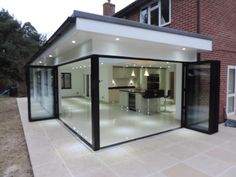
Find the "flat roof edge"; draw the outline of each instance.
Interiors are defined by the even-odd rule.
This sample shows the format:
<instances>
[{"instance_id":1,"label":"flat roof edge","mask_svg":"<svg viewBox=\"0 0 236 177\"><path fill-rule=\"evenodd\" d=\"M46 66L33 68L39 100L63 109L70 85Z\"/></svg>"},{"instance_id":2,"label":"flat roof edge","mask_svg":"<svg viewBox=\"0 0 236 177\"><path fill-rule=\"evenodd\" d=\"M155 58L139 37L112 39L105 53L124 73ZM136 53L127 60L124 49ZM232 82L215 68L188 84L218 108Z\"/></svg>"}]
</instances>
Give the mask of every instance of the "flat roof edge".
<instances>
[{"instance_id":1,"label":"flat roof edge","mask_svg":"<svg viewBox=\"0 0 236 177\"><path fill-rule=\"evenodd\" d=\"M98 15L90 13L74 10L72 15L65 20L64 22L57 30L47 41L31 58L25 65L25 67L26 67L33 63L36 59L38 57L62 36L72 25L76 23L76 18L80 18L97 21L109 23L114 24L127 26L144 29L173 34L179 35L196 38L212 41L214 40L211 37L204 35L196 33L188 32L170 28L164 27L160 27L152 25L144 24L138 22L125 19L123 19L115 17Z\"/></svg>"},{"instance_id":2,"label":"flat roof edge","mask_svg":"<svg viewBox=\"0 0 236 177\"><path fill-rule=\"evenodd\" d=\"M74 17L68 17L63 23L57 30L47 41L31 58L25 65L26 67L35 61L35 59L39 56L52 44L59 39L59 38L67 29L71 27L72 24L76 22L76 18Z\"/></svg>"},{"instance_id":3,"label":"flat roof edge","mask_svg":"<svg viewBox=\"0 0 236 177\"><path fill-rule=\"evenodd\" d=\"M116 17L106 16L98 15L75 10L72 16L75 17L93 20L110 23L121 25L129 26L139 28L145 29L162 32L180 35L202 39L209 40L213 40L211 37L204 35L196 33L188 32L180 30L170 28L166 27L160 27L152 25L144 24L138 22L125 19L121 19Z\"/></svg>"}]
</instances>

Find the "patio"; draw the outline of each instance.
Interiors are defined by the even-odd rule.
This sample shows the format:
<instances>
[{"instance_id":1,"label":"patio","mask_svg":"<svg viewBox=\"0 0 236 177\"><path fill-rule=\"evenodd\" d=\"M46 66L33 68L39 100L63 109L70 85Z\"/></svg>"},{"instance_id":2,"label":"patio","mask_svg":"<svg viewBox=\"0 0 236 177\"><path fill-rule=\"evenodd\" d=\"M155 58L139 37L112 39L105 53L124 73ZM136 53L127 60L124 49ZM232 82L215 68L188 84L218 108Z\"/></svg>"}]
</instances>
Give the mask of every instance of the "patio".
<instances>
[{"instance_id":1,"label":"patio","mask_svg":"<svg viewBox=\"0 0 236 177\"><path fill-rule=\"evenodd\" d=\"M186 129L181 129L144 139L109 148L101 149L98 153L87 148L80 139L79 139L68 130L64 126L59 120L50 120L32 123L28 122L27 98L18 98L17 100L25 135L33 170L35 177L127 177L217 177L235 177L236 169L236 132L234 128L226 128L223 124L219 126L219 133L209 135Z\"/></svg>"}]
</instances>

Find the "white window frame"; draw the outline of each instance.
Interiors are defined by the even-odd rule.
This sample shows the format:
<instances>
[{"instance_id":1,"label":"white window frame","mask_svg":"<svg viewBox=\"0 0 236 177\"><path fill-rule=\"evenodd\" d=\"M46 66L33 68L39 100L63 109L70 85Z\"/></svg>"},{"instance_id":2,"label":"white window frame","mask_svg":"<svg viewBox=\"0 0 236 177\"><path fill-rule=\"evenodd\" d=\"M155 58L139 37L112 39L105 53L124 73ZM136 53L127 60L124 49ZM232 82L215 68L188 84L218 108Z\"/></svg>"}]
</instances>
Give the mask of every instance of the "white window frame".
<instances>
[{"instance_id":1,"label":"white window frame","mask_svg":"<svg viewBox=\"0 0 236 177\"><path fill-rule=\"evenodd\" d=\"M155 0L153 1L152 1L144 6L140 9L140 20L139 20L141 23L141 12L145 9L147 8L148 10L148 24L151 25L151 11L156 9L159 8L159 22L158 26L161 27L169 25L171 23L171 19L172 13L171 15L172 9L171 11L172 4L171 6L172 2L173 1L169 0L169 22L162 24L161 23L161 1L163 0ZM155 3L156 2L158 1L158 4L155 6L151 8L151 4Z\"/></svg>"},{"instance_id":2,"label":"white window frame","mask_svg":"<svg viewBox=\"0 0 236 177\"><path fill-rule=\"evenodd\" d=\"M227 116L234 115L235 115L236 109L235 102L236 104L236 65L228 65L227 72L227 83L226 98L226 111L225 109ZM229 73L230 69L234 69L235 70L235 74L234 78L235 80L234 93L230 93L228 92L229 90ZM228 101L230 97L234 97L234 108L232 112L228 112L229 102L230 101Z\"/></svg>"},{"instance_id":3,"label":"white window frame","mask_svg":"<svg viewBox=\"0 0 236 177\"><path fill-rule=\"evenodd\" d=\"M151 24L151 12L157 9L158 9L159 17L158 22L159 22L158 26L160 26L160 18L161 20L160 15L161 9L160 4L160 0L159 0L158 4L155 6L151 8L150 6L152 3L149 5L148 10L148 24ZM155 1L152 2L155 3Z\"/></svg>"}]
</instances>

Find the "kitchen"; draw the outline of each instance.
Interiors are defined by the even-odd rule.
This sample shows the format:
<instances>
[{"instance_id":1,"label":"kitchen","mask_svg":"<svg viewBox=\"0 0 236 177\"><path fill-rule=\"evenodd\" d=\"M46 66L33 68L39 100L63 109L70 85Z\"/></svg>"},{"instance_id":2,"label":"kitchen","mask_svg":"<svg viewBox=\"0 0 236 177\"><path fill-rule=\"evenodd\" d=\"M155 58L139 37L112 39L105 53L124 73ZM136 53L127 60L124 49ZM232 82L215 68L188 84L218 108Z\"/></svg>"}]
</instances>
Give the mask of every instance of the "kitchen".
<instances>
[{"instance_id":1,"label":"kitchen","mask_svg":"<svg viewBox=\"0 0 236 177\"><path fill-rule=\"evenodd\" d=\"M163 107L167 98L172 101L173 105L175 101L174 97L175 83L175 65L168 62L149 62L145 64L129 61L131 62L126 62L121 65L121 64L110 65L106 66L102 62L102 68L111 67L109 72L112 72L112 78L111 82L112 86L108 87L109 97L109 103L113 104L117 104L120 106L121 110L134 111L140 112L146 114L157 113L164 109Z\"/></svg>"}]
</instances>

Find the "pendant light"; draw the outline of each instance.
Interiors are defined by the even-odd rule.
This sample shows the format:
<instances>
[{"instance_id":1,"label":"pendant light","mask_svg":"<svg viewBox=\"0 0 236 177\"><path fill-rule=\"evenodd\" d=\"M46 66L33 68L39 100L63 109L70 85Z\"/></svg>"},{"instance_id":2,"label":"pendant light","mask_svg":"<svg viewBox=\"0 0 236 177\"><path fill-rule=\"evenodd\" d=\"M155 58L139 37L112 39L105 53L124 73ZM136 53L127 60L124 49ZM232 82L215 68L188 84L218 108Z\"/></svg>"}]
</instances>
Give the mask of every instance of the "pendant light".
<instances>
[{"instance_id":1,"label":"pendant light","mask_svg":"<svg viewBox=\"0 0 236 177\"><path fill-rule=\"evenodd\" d=\"M144 76L149 76L149 73L146 67L145 69Z\"/></svg>"},{"instance_id":2,"label":"pendant light","mask_svg":"<svg viewBox=\"0 0 236 177\"><path fill-rule=\"evenodd\" d=\"M135 73L133 68L131 75L131 76L135 77Z\"/></svg>"}]
</instances>

